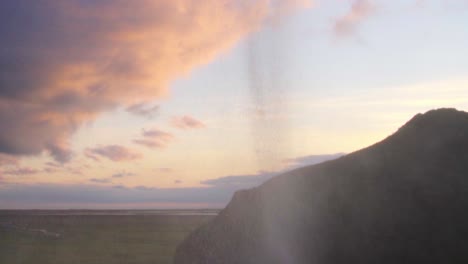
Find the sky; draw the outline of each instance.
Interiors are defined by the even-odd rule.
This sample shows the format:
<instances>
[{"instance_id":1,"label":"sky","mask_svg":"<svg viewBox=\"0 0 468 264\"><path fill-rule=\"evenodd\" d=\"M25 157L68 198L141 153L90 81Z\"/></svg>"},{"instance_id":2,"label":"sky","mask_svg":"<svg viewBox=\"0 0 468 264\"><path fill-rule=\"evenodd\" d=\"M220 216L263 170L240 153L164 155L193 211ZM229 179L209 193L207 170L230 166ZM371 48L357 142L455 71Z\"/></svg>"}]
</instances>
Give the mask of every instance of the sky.
<instances>
[{"instance_id":1,"label":"sky","mask_svg":"<svg viewBox=\"0 0 468 264\"><path fill-rule=\"evenodd\" d=\"M253 187L282 172L335 158L378 142L393 133L414 115L436 108L451 107L468 112L468 2L464 0L208 0L75 0L64 1L44 0L2 0L0 7L0 208L7 209L123 209L224 207L236 190Z\"/></svg>"}]
</instances>

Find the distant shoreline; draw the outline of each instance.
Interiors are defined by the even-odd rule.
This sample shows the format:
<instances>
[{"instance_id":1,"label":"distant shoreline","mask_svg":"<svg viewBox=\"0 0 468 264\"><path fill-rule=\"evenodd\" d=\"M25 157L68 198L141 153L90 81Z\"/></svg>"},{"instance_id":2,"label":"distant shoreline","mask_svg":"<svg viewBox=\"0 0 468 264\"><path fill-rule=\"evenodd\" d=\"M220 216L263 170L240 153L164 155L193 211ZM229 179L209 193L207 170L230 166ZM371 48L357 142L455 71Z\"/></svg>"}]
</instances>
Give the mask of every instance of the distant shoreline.
<instances>
[{"instance_id":1,"label":"distant shoreline","mask_svg":"<svg viewBox=\"0 0 468 264\"><path fill-rule=\"evenodd\" d=\"M94 209L73 209L45 210L37 209L1 210L0 208L0 216L9 215L25 215L52 216L127 216L150 215L173 216L184 216L207 215L217 215L222 209L151 209L132 209L128 210L120 209L108 209L104 210Z\"/></svg>"}]
</instances>

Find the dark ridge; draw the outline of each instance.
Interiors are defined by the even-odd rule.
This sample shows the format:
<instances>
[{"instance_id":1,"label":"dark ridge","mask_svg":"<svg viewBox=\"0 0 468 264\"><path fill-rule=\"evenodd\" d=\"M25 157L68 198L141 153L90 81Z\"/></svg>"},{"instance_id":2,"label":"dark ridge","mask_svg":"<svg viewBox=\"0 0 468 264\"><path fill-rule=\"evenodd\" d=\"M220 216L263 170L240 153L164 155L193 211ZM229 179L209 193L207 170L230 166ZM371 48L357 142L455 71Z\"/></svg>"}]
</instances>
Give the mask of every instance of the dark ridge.
<instances>
[{"instance_id":1,"label":"dark ridge","mask_svg":"<svg viewBox=\"0 0 468 264\"><path fill-rule=\"evenodd\" d=\"M175 258L175 264L195 263L316 263L321 264L356 263L383 264L408 263L468 263L468 114L454 109L440 109L417 115L395 133L379 143L335 160L295 170L274 178L257 188L237 192L230 203L214 220L195 231L178 247Z\"/></svg>"}]
</instances>

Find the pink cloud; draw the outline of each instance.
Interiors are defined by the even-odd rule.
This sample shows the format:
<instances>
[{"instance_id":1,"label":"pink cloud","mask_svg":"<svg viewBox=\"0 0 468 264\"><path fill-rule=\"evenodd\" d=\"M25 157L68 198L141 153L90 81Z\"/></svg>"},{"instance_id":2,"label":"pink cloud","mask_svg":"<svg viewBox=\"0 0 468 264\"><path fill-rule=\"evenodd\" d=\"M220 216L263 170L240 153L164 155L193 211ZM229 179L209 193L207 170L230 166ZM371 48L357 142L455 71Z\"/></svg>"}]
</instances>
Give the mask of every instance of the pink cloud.
<instances>
[{"instance_id":1,"label":"pink cloud","mask_svg":"<svg viewBox=\"0 0 468 264\"><path fill-rule=\"evenodd\" d=\"M168 144L174 140L174 138L173 134L157 129L153 129L149 130L143 130L142 134L143 138L133 140L134 143L137 144L145 146L149 148L164 148L168 146Z\"/></svg>"},{"instance_id":2,"label":"pink cloud","mask_svg":"<svg viewBox=\"0 0 468 264\"><path fill-rule=\"evenodd\" d=\"M133 140L133 143L144 146L150 148L156 149L161 148L165 148L167 145L161 142L152 140L144 139L137 139Z\"/></svg>"},{"instance_id":3,"label":"pink cloud","mask_svg":"<svg viewBox=\"0 0 468 264\"><path fill-rule=\"evenodd\" d=\"M113 161L131 161L136 160L142 158L141 154L127 148L123 146L117 145L109 145L105 146L101 146L93 148L89 148L85 150L85 156L96 161L100 161L99 157L103 157Z\"/></svg>"},{"instance_id":4,"label":"pink cloud","mask_svg":"<svg viewBox=\"0 0 468 264\"><path fill-rule=\"evenodd\" d=\"M375 6L371 0L354 0L354 1L348 13L337 19L334 25L334 32L336 36L342 37L347 36L351 34L355 31L356 26L369 16L375 11Z\"/></svg>"},{"instance_id":5,"label":"pink cloud","mask_svg":"<svg viewBox=\"0 0 468 264\"><path fill-rule=\"evenodd\" d=\"M47 167L43 169L44 172L50 174L52 174L58 172L58 170L54 168Z\"/></svg>"},{"instance_id":6,"label":"pink cloud","mask_svg":"<svg viewBox=\"0 0 468 264\"><path fill-rule=\"evenodd\" d=\"M10 155L0 153L0 166L6 166L13 165L17 165L19 161L18 158Z\"/></svg>"},{"instance_id":7,"label":"pink cloud","mask_svg":"<svg viewBox=\"0 0 468 264\"><path fill-rule=\"evenodd\" d=\"M171 125L179 129L185 130L192 129L202 128L206 125L202 122L190 116L184 115L186 116L174 117L173 117L171 121Z\"/></svg>"},{"instance_id":8,"label":"pink cloud","mask_svg":"<svg viewBox=\"0 0 468 264\"><path fill-rule=\"evenodd\" d=\"M14 169L3 171L4 176L5 175L9 175L20 176L36 174L40 172L41 171L32 168L26 167L22 167Z\"/></svg>"},{"instance_id":9,"label":"pink cloud","mask_svg":"<svg viewBox=\"0 0 468 264\"><path fill-rule=\"evenodd\" d=\"M62 164L53 162L46 162L45 165L50 167L59 168L63 167Z\"/></svg>"},{"instance_id":10,"label":"pink cloud","mask_svg":"<svg viewBox=\"0 0 468 264\"><path fill-rule=\"evenodd\" d=\"M154 117L159 111L159 106L157 105L150 105L146 103L139 103L130 106L126 108L126 111L135 115L143 117L150 119L154 118Z\"/></svg>"},{"instance_id":11,"label":"pink cloud","mask_svg":"<svg viewBox=\"0 0 468 264\"><path fill-rule=\"evenodd\" d=\"M66 1L42 0L36 4L28 4L15 0L3 0L0 4L0 23L15 26L3 28L4 37L0 43L1 57L0 122L2 126L0 133L0 152L16 155L37 155L47 153L63 164L72 158L70 138L83 124L93 121L103 112L122 107L141 115L151 115L157 109L142 107L141 103L164 97L167 93L168 85L173 79L185 75L198 66L208 63L285 10L293 10L304 7L305 0L142 0L129 2L128 0L98 1L70 0Z\"/></svg>"},{"instance_id":12,"label":"pink cloud","mask_svg":"<svg viewBox=\"0 0 468 264\"><path fill-rule=\"evenodd\" d=\"M158 129L153 129L149 130L143 130L142 135L146 138L160 139L164 141L171 141L174 137L172 134Z\"/></svg>"}]
</instances>

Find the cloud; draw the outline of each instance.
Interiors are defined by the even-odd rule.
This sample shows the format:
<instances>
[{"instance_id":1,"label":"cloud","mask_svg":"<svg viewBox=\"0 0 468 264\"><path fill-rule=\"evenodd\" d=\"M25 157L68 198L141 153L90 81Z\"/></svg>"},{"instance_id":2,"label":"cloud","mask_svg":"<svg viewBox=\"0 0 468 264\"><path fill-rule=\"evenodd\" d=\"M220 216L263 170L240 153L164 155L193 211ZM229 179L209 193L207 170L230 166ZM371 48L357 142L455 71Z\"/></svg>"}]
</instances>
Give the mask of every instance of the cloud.
<instances>
[{"instance_id":1,"label":"cloud","mask_svg":"<svg viewBox=\"0 0 468 264\"><path fill-rule=\"evenodd\" d=\"M103 179L93 178L88 180L91 182L94 183L109 183L112 181L109 179Z\"/></svg>"},{"instance_id":2,"label":"cloud","mask_svg":"<svg viewBox=\"0 0 468 264\"><path fill-rule=\"evenodd\" d=\"M275 175L277 173L267 172L263 172L263 171L256 174L248 175L236 175L226 176L218 178L203 181L199 182L204 185L219 187L233 187L236 189L242 189L251 188L257 186L261 184Z\"/></svg>"},{"instance_id":3,"label":"cloud","mask_svg":"<svg viewBox=\"0 0 468 264\"><path fill-rule=\"evenodd\" d=\"M45 165L50 167L59 168L63 167L62 164L53 162L46 162Z\"/></svg>"},{"instance_id":4,"label":"cloud","mask_svg":"<svg viewBox=\"0 0 468 264\"><path fill-rule=\"evenodd\" d=\"M32 168L26 167L22 167L14 169L3 171L4 176L5 175L9 175L20 176L36 174L40 172L41 171Z\"/></svg>"},{"instance_id":5,"label":"cloud","mask_svg":"<svg viewBox=\"0 0 468 264\"><path fill-rule=\"evenodd\" d=\"M125 172L118 172L120 173L116 173L110 176L113 178L121 178L134 176L136 175L135 173Z\"/></svg>"},{"instance_id":6,"label":"cloud","mask_svg":"<svg viewBox=\"0 0 468 264\"><path fill-rule=\"evenodd\" d=\"M167 132L161 130L155 129L151 129L153 130L143 130L142 135L147 138L153 138L165 140L165 141L174 139L173 138L173 135Z\"/></svg>"},{"instance_id":7,"label":"cloud","mask_svg":"<svg viewBox=\"0 0 468 264\"><path fill-rule=\"evenodd\" d=\"M225 206L236 190L257 186L280 172L258 172L260 173L249 175L239 175L227 176L209 180L203 181L204 187L180 188L159 188L148 186L127 187L122 185L105 186L101 183L111 183L111 179L90 179L91 182L97 184L79 184L75 185L51 184L27 184L5 185L0 193L0 208L93 208L99 205L103 208L119 207L123 204L132 208L136 208L141 204L149 204L147 208L155 208L154 204L171 203L191 205L202 204L213 207L221 207ZM181 183L181 180L175 180L174 183ZM333 155L323 155L332 158ZM318 158L316 158L314 162L318 162Z\"/></svg>"},{"instance_id":8,"label":"cloud","mask_svg":"<svg viewBox=\"0 0 468 264\"><path fill-rule=\"evenodd\" d=\"M316 164L324 162L329 160L333 160L345 155L344 153L335 153L337 154L319 155L312 155L294 158L292 159L287 159L282 162L287 166L288 169L292 169L307 166Z\"/></svg>"},{"instance_id":9,"label":"cloud","mask_svg":"<svg viewBox=\"0 0 468 264\"><path fill-rule=\"evenodd\" d=\"M201 128L205 127L205 124L198 120L190 116L184 115L186 116L174 117L173 117L171 121L171 125L176 128L184 130L192 129Z\"/></svg>"},{"instance_id":10,"label":"cloud","mask_svg":"<svg viewBox=\"0 0 468 264\"><path fill-rule=\"evenodd\" d=\"M44 172L50 174L58 172L58 170L54 168L46 167L48 168L44 168L43 171Z\"/></svg>"},{"instance_id":11,"label":"cloud","mask_svg":"<svg viewBox=\"0 0 468 264\"><path fill-rule=\"evenodd\" d=\"M144 186L137 186L133 189L141 191L153 191L157 190L156 188Z\"/></svg>"},{"instance_id":12,"label":"cloud","mask_svg":"<svg viewBox=\"0 0 468 264\"><path fill-rule=\"evenodd\" d=\"M313 165L338 158L345 154L339 153L340 154L320 155L313 155L289 159L283 161L285 168L279 171L273 172L265 171L261 171L255 174L243 175L232 175L203 181L199 182L204 185L214 186L219 187L226 187L226 186L237 189L245 189L254 187L259 185L263 183L276 175L301 167Z\"/></svg>"},{"instance_id":13,"label":"cloud","mask_svg":"<svg viewBox=\"0 0 468 264\"><path fill-rule=\"evenodd\" d=\"M161 148L165 148L166 146L165 144L161 144L161 143L156 141L144 139L137 139L133 140L133 143L144 146L150 148L154 149Z\"/></svg>"},{"instance_id":14,"label":"cloud","mask_svg":"<svg viewBox=\"0 0 468 264\"><path fill-rule=\"evenodd\" d=\"M135 115L147 118L148 119L152 119L159 111L159 106L157 105L151 106L146 103L139 103L130 106L126 108L126 111Z\"/></svg>"},{"instance_id":15,"label":"cloud","mask_svg":"<svg viewBox=\"0 0 468 264\"><path fill-rule=\"evenodd\" d=\"M85 156L96 161L100 161L98 156L106 158L113 161L131 161L136 160L142 158L141 154L127 148L123 146L117 145L109 145L105 146L101 146L94 148L87 148L85 151Z\"/></svg>"},{"instance_id":16,"label":"cloud","mask_svg":"<svg viewBox=\"0 0 468 264\"><path fill-rule=\"evenodd\" d=\"M93 121L102 113L122 106L135 110L139 104L164 96L169 82L178 77L188 74L193 68L207 63L232 47L240 40L286 10L293 10L304 7L304 0L142 0L138 1L114 0L85 1L81 0L58 1L54 0L2 0L0 4L0 87L0 152L15 155L37 155L46 152L62 164L72 158L70 138L83 124ZM151 108L133 112L153 112Z\"/></svg>"},{"instance_id":17,"label":"cloud","mask_svg":"<svg viewBox=\"0 0 468 264\"><path fill-rule=\"evenodd\" d=\"M60 146L55 144L51 144L48 146L50 154L57 162L61 163L65 163L71 160L73 153L70 151L68 146Z\"/></svg>"},{"instance_id":18,"label":"cloud","mask_svg":"<svg viewBox=\"0 0 468 264\"><path fill-rule=\"evenodd\" d=\"M83 173L82 168L67 168L67 171L73 174L78 175L83 175Z\"/></svg>"},{"instance_id":19,"label":"cloud","mask_svg":"<svg viewBox=\"0 0 468 264\"><path fill-rule=\"evenodd\" d=\"M133 143L145 146L149 148L164 148L168 146L168 144L174 140L174 135L170 133L157 129L152 129L150 130L143 130L142 133L143 138L141 139L137 139L133 140Z\"/></svg>"},{"instance_id":20,"label":"cloud","mask_svg":"<svg viewBox=\"0 0 468 264\"><path fill-rule=\"evenodd\" d=\"M356 26L369 16L375 11L375 6L372 2L372 0L354 0L350 9L348 13L339 18L335 21L333 30L336 36L343 37L349 36L351 34L355 31Z\"/></svg>"},{"instance_id":21,"label":"cloud","mask_svg":"<svg viewBox=\"0 0 468 264\"><path fill-rule=\"evenodd\" d=\"M15 157L10 155L0 153L0 167L5 166L17 165L19 161L18 162L18 158Z\"/></svg>"}]
</instances>

